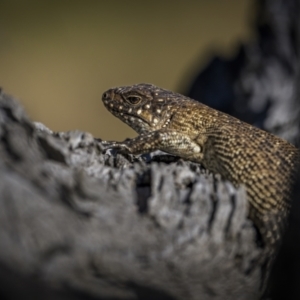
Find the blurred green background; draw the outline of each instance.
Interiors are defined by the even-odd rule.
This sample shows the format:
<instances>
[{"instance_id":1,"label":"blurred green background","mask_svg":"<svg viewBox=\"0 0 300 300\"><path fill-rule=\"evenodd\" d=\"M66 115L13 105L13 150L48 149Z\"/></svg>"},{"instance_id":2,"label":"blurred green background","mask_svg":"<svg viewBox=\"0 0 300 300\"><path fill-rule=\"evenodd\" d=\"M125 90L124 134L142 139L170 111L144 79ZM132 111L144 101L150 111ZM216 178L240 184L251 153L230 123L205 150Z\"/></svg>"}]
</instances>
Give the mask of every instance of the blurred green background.
<instances>
[{"instance_id":1,"label":"blurred green background","mask_svg":"<svg viewBox=\"0 0 300 300\"><path fill-rule=\"evenodd\" d=\"M78 129L90 132L95 136L110 140L114 139L119 140L137 135L128 126L122 123L107 112L102 104L101 98L102 92L110 87L145 82L176 91L182 91L198 72L213 55L218 54L228 57L235 55L239 44L247 42L252 39L254 34L251 30L250 26L254 11L253 0L188 0L184 1L158 0L147 1L129 0L92 1L66 0L44 0L40 1L28 0L1 0L0 9L0 86L8 93L18 97L33 120L42 122L52 130L59 131Z\"/></svg>"}]
</instances>

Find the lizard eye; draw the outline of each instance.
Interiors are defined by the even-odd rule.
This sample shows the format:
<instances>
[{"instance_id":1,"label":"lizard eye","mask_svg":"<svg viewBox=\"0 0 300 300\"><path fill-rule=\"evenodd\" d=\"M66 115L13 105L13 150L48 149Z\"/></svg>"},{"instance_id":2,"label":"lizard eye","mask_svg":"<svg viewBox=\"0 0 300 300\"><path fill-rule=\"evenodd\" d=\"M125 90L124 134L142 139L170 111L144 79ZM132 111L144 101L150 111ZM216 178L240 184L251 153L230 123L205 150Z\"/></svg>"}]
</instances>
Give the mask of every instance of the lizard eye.
<instances>
[{"instance_id":1,"label":"lizard eye","mask_svg":"<svg viewBox=\"0 0 300 300\"><path fill-rule=\"evenodd\" d=\"M125 98L127 102L128 101L130 104L134 104L135 105L139 103L140 101L141 103L142 98L139 96L133 95L129 95L131 96L128 96Z\"/></svg>"}]
</instances>

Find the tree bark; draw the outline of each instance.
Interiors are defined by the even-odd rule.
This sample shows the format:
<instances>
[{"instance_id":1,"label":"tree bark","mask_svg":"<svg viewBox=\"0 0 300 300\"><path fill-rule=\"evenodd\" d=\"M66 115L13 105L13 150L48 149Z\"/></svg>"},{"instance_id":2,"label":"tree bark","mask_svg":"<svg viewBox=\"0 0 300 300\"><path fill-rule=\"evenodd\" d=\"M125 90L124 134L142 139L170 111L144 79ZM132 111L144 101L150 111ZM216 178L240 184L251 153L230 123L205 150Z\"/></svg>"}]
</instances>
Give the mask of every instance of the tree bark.
<instances>
[{"instance_id":1,"label":"tree bark","mask_svg":"<svg viewBox=\"0 0 300 300\"><path fill-rule=\"evenodd\" d=\"M208 173L197 164L186 162L168 155L157 155L137 157L101 152L101 142L87 133L76 131L64 133L54 133L41 124L32 124L18 103L11 97L2 92L0 96L0 205L0 258L1 272L12 273L11 280L23 279L56 293L62 292L64 297L83 295L100 299L225 299L254 299L259 298L263 250L256 245L254 228L247 218L247 206L244 188L235 189L230 183ZM6 285L1 289L5 292L17 293ZM71 290L71 296L64 293Z\"/></svg>"}]
</instances>

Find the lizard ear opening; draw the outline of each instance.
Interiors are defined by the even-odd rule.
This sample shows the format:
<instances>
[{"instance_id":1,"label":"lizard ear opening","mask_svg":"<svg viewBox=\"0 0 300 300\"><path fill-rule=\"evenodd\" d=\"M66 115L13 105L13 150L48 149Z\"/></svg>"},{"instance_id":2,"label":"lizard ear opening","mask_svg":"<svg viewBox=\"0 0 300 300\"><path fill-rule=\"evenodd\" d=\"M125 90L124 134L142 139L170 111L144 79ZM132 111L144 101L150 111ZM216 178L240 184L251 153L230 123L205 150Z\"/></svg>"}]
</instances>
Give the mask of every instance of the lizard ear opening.
<instances>
[{"instance_id":1,"label":"lizard ear opening","mask_svg":"<svg viewBox=\"0 0 300 300\"><path fill-rule=\"evenodd\" d=\"M141 102L142 98L140 96L134 95L129 95L125 97L125 100L131 104L135 105Z\"/></svg>"}]
</instances>

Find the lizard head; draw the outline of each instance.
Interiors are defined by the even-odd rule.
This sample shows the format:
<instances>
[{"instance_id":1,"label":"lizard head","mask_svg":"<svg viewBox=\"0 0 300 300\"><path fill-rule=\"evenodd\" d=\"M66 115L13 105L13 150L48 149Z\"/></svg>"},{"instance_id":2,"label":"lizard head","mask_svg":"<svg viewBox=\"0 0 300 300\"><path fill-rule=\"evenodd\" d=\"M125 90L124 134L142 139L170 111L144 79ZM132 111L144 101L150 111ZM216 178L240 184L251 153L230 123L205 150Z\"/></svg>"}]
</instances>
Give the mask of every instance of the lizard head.
<instances>
[{"instance_id":1,"label":"lizard head","mask_svg":"<svg viewBox=\"0 0 300 300\"><path fill-rule=\"evenodd\" d=\"M145 133L167 127L172 117L176 110L175 106L170 104L175 101L176 94L166 90L162 89L150 84L136 84L138 85L119 87L110 89L103 93L102 100L106 108L114 115L131 127L138 133Z\"/></svg>"}]
</instances>

